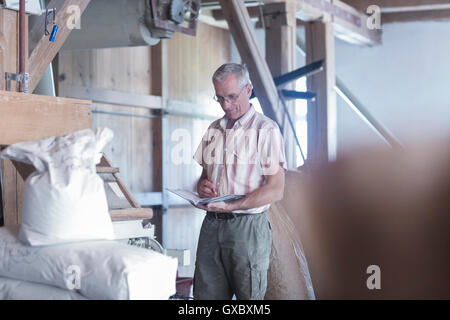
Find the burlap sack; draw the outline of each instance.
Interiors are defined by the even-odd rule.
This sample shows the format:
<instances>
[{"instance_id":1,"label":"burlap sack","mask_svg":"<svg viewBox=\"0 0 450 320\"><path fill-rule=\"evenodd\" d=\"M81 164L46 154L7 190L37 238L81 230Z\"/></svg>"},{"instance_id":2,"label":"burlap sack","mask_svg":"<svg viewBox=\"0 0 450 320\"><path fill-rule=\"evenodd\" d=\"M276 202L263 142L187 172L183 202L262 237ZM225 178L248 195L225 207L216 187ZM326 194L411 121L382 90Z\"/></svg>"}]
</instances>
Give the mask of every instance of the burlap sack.
<instances>
[{"instance_id":1,"label":"burlap sack","mask_svg":"<svg viewBox=\"0 0 450 320\"><path fill-rule=\"evenodd\" d=\"M315 299L315 297L308 266L307 260L302 243L301 235L301 231L297 225L302 221L307 209L301 207L302 199L302 191L305 186L307 177L298 172L292 171L287 171L286 176L285 191L284 198L280 201L271 205L269 212L269 218L271 222L273 236L273 240L270 264L268 274L268 287L266 292L265 299L270 300L309 299Z\"/></svg>"}]
</instances>

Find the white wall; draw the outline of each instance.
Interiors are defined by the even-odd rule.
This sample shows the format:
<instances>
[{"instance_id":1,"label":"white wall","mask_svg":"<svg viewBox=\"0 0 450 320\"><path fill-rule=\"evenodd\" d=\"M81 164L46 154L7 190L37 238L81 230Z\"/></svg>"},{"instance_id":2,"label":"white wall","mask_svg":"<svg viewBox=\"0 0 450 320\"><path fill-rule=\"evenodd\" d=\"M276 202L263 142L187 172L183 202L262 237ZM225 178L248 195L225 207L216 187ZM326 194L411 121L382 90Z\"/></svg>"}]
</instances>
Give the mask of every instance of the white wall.
<instances>
[{"instance_id":1,"label":"white wall","mask_svg":"<svg viewBox=\"0 0 450 320\"><path fill-rule=\"evenodd\" d=\"M385 126L405 145L450 134L450 20L439 22L419 22L387 24L383 26L382 45L373 47L358 47L336 39L336 73L351 92L356 96L378 121ZM363 145L383 145L382 140L376 135L355 115L342 99L338 97L338 155Z\"/></svg>"},{"instance_id":2,"label":"white wall","mask_svg":"<svg viewBox=\"0 0 450 320\"><path fill-rule=\"evenodd\" d=\"M439 21L437 22L422 22L394 23L383 25L382 45L370 47L362 47L350 44L336 38L336 75L381 124L385 126L404 146L423 140L427 140L450 134L450 21ZM360 147L371 146L387 146L385 142L364 123L341 98L337 96L338 120L338 156ZM231 41L231 57L234 62L240 62L239 54L233 41ZM264 31L258 28L256 32L259 43L264 52ZM297 67L305 66L305 57L297 53Z\"/></svg>"}]
</instances>

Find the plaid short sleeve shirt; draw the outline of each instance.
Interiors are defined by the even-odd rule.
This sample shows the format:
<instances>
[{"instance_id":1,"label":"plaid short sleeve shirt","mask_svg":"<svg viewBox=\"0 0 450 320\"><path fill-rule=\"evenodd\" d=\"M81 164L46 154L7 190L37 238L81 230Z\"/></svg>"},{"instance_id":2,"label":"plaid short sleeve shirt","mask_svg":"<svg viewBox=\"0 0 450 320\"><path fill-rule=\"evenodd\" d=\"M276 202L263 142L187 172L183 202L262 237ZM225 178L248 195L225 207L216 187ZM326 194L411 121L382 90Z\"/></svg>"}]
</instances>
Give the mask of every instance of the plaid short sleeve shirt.
<instances>
[{"instance_id":1,"label":"plaid short sleeve shirt","mask_svg":"<svg viewBox=\"0 0 450 320\"><path fill-rule=\"evenodd\" d=\"M228 118L225 116L213 122L209 127L195 153L194 158L206 171L208 179L214 182L219 196L230 194L247 194L260 187L265 183L265 175L275 174L280 167L287 169L282 135L278 126L274 121L259 113L251 106L248 112L235 122L233 128L226 129ZM269 209L270 203L263 206L246 210L236 210L237 213L258 213Z\"/></svg>"}]
</instances>

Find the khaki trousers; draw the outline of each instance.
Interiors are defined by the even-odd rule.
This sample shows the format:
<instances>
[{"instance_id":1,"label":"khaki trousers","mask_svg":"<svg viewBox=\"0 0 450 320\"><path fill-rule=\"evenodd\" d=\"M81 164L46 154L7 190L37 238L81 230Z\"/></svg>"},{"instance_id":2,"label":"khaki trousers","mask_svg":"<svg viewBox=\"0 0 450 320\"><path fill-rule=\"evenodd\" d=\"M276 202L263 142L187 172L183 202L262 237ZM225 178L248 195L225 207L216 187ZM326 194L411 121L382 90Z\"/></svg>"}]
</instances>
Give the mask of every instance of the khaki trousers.
<instances>
[{"instance_id":1,"label":"khaki trousers","mask_svg":"<svg viewBox=\"0 0 450 320\"><path fill-rule=\"evenodd\" d=\"M197 251L194 278L194 298L202 300L210 299L219 300L229 300L235 293L237 300L263 300L267 287L267 273L272 243L272 235L270 223L266 212L241 216L236 213L234 218L228 219L217 219L206 215L201 228Z\"/></svg>"}]
</instances>

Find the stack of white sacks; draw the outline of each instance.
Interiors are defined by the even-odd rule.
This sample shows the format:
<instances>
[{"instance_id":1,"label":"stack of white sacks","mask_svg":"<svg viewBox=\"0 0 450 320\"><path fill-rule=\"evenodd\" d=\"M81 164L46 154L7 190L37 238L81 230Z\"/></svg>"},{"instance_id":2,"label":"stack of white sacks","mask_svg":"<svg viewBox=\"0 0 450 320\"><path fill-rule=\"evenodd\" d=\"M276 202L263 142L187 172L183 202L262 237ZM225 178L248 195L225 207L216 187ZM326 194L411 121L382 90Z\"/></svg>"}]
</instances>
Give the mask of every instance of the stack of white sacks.
<instances>
[{"instance_id":1,"label":"stack of white sacks","mask_svg":"<svg viewBox=\"0 0 450 320\"><path fill-rule=\"evenodd\" d=\"M115 241L113 227L109 213L102 179L97 175L95 165L100 162L102 148L112 139L112 131L106 128L97 130L86 129L61 137L54 137L42 140L18 143L9 147L0 153L0 157L7 158L33 165L37 169L25 181L21 226L0 227L0 299L167 299L175 293L177 260L150 250L131 246Z\"/></svg>"}]
</instances>

